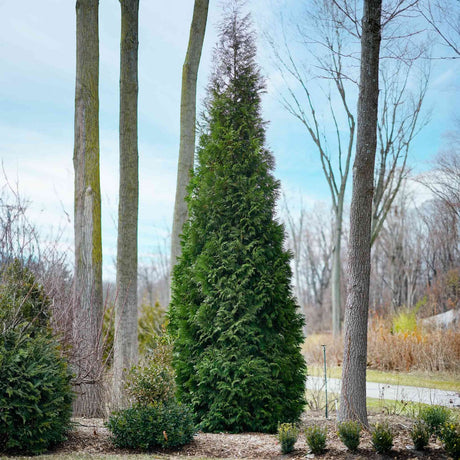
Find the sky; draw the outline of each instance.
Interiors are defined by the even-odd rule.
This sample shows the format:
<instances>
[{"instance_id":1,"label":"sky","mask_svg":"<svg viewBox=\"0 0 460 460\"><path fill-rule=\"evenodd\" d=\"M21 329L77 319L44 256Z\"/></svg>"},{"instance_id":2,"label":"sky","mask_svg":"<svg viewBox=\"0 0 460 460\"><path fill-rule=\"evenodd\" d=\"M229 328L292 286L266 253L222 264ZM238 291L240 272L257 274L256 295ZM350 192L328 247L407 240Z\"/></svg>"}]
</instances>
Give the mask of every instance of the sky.
<instances>
[{"instance_id":1,"label":"sky","mask_svg":"<svg viewBox=\"0 0 460 460\"><path fill-rule=\"evenodd\" d=\"M18 186L20 194L30 200L29 217L40 229L43 234L62 229L62 247L71 251L73 227L73 143L75 76L75 2L70 0L0 0L0 159L9 183ZM140 167L139 248L141 261L156 253L165 242L171 229L179 140L179 119L181 71L187 45L193 6L193 0L170 0L166 2L140 0L139 49L139 161ZM294 23L300 13L298 0L247 0L245 9L251 13L258 35L259 61L267 81L267 92L263 98L263 115L268 122L267 141L276 159L275 173L289 202L295 207L302 201L307 207L318 201L329 204L329 194L316 151L303 127L280 104L284 81L273 61L271 49L265 37L278 28L281 16ZM99 14L100 68L100 159L102 206L104 279L113 279L115 271L118 180L118 132L120 9L118 0L101 0ZM442 145L443 134L452 127L459 104L459 63L452 60L434 60L432 66L429 88L425 102L425 114L431 113L430 122L415 139L409 154L409 164L417 174L430 168L430 161ZM221 16L223 1L210 0L208 23L198 80L198 101L203 98L212 62L212 51L217 39L216 27ZM0 187L6 187L3 174L0 179Z\"/></svg>"}]
</instances>

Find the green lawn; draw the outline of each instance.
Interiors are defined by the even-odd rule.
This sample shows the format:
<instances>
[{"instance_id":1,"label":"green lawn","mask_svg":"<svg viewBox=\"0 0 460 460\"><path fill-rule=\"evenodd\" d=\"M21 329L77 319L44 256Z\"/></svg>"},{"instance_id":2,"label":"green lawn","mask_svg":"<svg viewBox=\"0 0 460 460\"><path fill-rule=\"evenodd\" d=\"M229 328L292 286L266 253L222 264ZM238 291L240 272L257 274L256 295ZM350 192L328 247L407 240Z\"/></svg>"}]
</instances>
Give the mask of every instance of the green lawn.
<instances>
[{"instance_id":1,"label":"green lawn","mask_svg":"<svg viewBox=\"0 0 460 460\"><path fill-rule=\"evenodd\" d=\"M398 385L404 385L455 391L460 391L460 379L452 374L440 373L429 374L427 373L420 373L386 372L369 369L367 371L367 382L384 383ZM308 365L308 373L313 376L318 376L322 377L324 374L324 368L320 366ZM330 367L327 371L328 377L333 378L341 378L342 367Z\"/></svg>"}]
</instances>

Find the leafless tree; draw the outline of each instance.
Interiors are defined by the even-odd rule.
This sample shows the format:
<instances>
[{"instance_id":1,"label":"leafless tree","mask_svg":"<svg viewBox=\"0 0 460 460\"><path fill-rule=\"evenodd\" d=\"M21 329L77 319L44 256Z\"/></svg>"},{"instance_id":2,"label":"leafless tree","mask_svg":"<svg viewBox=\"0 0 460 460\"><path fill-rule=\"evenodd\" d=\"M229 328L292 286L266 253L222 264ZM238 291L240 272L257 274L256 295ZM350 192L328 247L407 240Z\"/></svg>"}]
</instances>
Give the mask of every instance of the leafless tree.
<instances>
[{"instance_id":1,"label":"leafless tree","mask_svg":"<svg viewBox=\"0 0 460 460\"><path fill-rule=\"evenodd\" d=\"M402 306L411 307L420 296L419 286L422 272L422 258L425 242L423 224L420 220L417 209L413 203L411 194L407 192L407 188L403 186L396 200L388 214L384 225L373 246L371 290L373 299L370 308L383 314L393 313Z\"/></svg>"},{"instance_id":2,"label":"leafless tree","mask_svg":"<svg viewBox=\"0 0 460 460\"><path fill-rule=\"evenodd\" d=\"M173 267L181 253L180 236L188 214L186 201L187 189L190 179L190 173L193 168L195 151L196 109L196 88L198 71L206 27L208 11L209 0L195 0L187 51L183 67L182 81L180 121L180 141L175 201L171 242L171 262Z\"/></svg>"},{"instance_id":3,"label":"leafless tree","mask_svg":"<svg viewBox=\"0 0 460 460\"><path fill-rule=\"evenodd\" d=\"M342 373L342 385L338 417L341 421L353 419L367 426L366 393L367 337L367 326L369 302L371 235L374 166L377 143L379 77L379 59L381 38L382 0L364 0L362 26L360 88L359 92L356 154L353 167L353 187L350 214L350 239L348 265L349 277L344 326L344 353Z\"/></svg>"},{"instance_id":4,"label":"leafless tree","mask_svg":"<svg viewBox=\"0 0 460 460\"><path fill-rule=\"evenodd\" d=\"M138 167L138 40L139 0L120 0L121 12L120 75L120 172L117 255L117 294L115 306L115 330L114 335L112 404L115 409L122 409L127 403L124 391L127 370L137 363L138 353L137 277L138 273L138 210L139 190Z\"/></svg>"},{"instance_id":5,"label":"leafless tree","mask_svg":"<svg viewBox=\"0 0 460 460\"><path fill-rule=\"evenodd\" d=\"M139 301L146 300L149 305L154 306L157 300L165 310L169 304L170 296L170 265L169 238L165 238L163 241L159 241L154 252L151 256L149 261L145 260L139 267Z\"/></svg>"},{"instance_id":6,"label":"leafless tree","mask_svg":"<svg viewBox=\"0 0 460 460\"><path fill-rule=\"evenodd\" d=\"M371 244L374 243L382 227L405 178L408 173L407 162L409 150L413 139L428 121L427 116L423 117L421 111L429 80L429 69L425 68L417 70L415 61L392 60L381 63L380 70L381 93L379 103L378 140L374 185ZM408 87L411 79L415 79L418 86L417 90L411 91Z\"/></svg>"},{"instance_id":7,"label":"leafless tree","mask_svg":"<svg viewBox=\"0 0 460 460\"><path fill-rule=\"evenodd\" d=\"M460 136L460 119L456 123L456 129L448 132L446 136L446 143L434 159L433 165L433 169L427 173L420 176L418 181L430 189L433 194L443 201L445 205L449 206L456 215L460 218Z\"/></svg>"},{"instance_id":8,"label":"leafless tree","mask_svg":"<svg viewBox=\"0 0 460 460\"><path fill-rule=\"evenodd\" d=\"M325 318L330 319L325 309L326 293L329 287L331 274L332 240L330 233L331 223L331 215L328 209L321 204L308 211L302 205L298 214L294 216L285 199L284 212L288 236L287 241L288 247L293 251L294 292L307 320L305 333L320 330L325 326Z\"/></svg>"},{"instance_id":9,"label":"leafless tree","mask_svg":"<svg viewBox=\"0 0 460 460\"><path fill-rule=\"evenodd\" d=\"M331 292L332 296L332 329L335 336L340 332L341 300L341 268L344 204L351 162L355 146L358 50L357 40L361 35L361 26L358 19L360 12L355 2L315 0L313 10L309 10L313 23L298 27L300 38L311 60L303 63L292 50L291 43L284 32L284 48L280 49L272 43L278 65L287 83L286 94L282 95L283 106L303 124L316 147L320 157L322 169L330 191L334 218ZM421 118L421 109L427 86L429 71L419 72L415 58L420 55L420 47L415 45L410 49L406 46L397 53L389 47L392 59L380 66L382 85L379 119L378 154L379 158L375 179L375 191L373 209L373 242L377 236L407 171L407 160L410 144L424 122ZM386 2L384 10L384 23L389 31L385 39L394 46L398 41L393 23L398 13L402 14L414 6L408 1ZM414 78L419 81L419 89L411 92L408 87ZM318 89L322 89L323 99L318 96ZM316 70L308 73L307 65ZM321 109L322 105L327 108L328 113ZM325 112L329 122L324 121ZM406 37L411 34L405 31Z\"/></svg>"},{"instance_id":10,"label":"leafless tree","mask_svg":"<svg viewBox=\"0 0 460 460\"><path fill-rule=\"evenodd\" d=\"M39 236L36 227L29 220L26 212L30 202L22 197L19 192L19 188L18 184L11 184L4 170L2 170L4 185L0 191L0 268L13 259L20 259L26 264L32 260L40 249L39 240Z\"/></svg>"},{"instance_id":11,"label":"leafless tree","mask_svg":"<svg viewBox=\"0 0 460 460\"><path fill-rule=\"evenodd\" d=\"M102 385L99 375L93 375L94 369L100 369L102 358L101 333L102 327L102 253L101 230L101 205L99 159L99 73L98 0L76 0L76 75L75 98L75 135L73 160L75 173L75 199L74 220L75 236L74 331L75 341L81 348L79 355L81 359L75 370L83 373L80 379L83 383L76 390L77 395L74 405L74 416L100 417L104 415ZM86 358L86 370L83 362Z\"/></svg>"},{"instance_id":12,"label":"leafless tree","mask_svg":"<svg viewBox=\"0 0 460 460\"><path fill-rule=\"evenodd\" d=\"M443 54L440 58L449 58L458 59L460 56L460 8L457 0L421 0L417 2L418 10L434 32L441 40L441 42L451 54Z\"/></svg>"}]
</instances>

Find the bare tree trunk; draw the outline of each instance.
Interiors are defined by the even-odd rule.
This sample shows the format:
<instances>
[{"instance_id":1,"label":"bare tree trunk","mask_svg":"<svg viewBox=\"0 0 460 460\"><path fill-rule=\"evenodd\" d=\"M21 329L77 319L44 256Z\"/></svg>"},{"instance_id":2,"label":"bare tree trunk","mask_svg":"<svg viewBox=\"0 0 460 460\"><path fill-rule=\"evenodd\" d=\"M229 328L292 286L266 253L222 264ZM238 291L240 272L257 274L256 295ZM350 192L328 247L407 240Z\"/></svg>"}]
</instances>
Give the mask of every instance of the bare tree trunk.
<instances>
[{"instance_id":1,"label":"bare tree trunk","mask_svg":"<svg viewBox=\"0 0 460 460\"><path fill-rule=\"evenodd\" d=\"M377 139L377 126L379 83L379 59L381 36L381 12L382 0L364 0L364 7L362 25L361 48L360 84L358 104L357 147L353 170L353 186L350 216L349 278L344 327L344 353L342 375L342 387L338 417L340 421L354 419L367 426L366 395L367 331L369 299L371 241L371 228L374 168Z\"/></svg>"},{"instance_id":2,"label":"bare tree trunk","mask_svg":"<svg viewBox=\"0 0 460 460\"><path fill-rule=\"evenodd\" d=\"M171 242L171 267L173 267L181 253L180 236L184 224L188 216L187 204L185 200L190 179L190 173L193 168L195 148L196 99L196 89L198 69L202 50L206 26L209 0L195 0L193 15L190 32L188 47L183 67L182 76L181 106L180 119L180 142L175 201Z\"/></svg>"},{"instance_id":3,"label":"bare tree trunk","mask_svg":"<svg viewBox=\"0 0 460 460\"><path fill-rule=\"evenodd\" d=\"M112 402L115 409L123 408L126 403L123 393L126 370L136 364L138 357L137 284L138 250L137 244L138 232L138 134L137 130L138 96L138 22L139 0L120 0L121 10L120 88L120 170L117 263L117 295L115 309L115 323L113 369L113 387Z\"/></svg>"},{"instance_id":4,"label":"bare tree trunk","mask_svg":"<svg viewBox=\"0 0 460 460\"><path fill-rule=\"evenodd\" d=\"M344 194L338 197L338 204L335 210L334 246L332 257L332 275L331 273L332 280L331 289L332 311L332 332L334 337L339 337L341 330L341 263L341 244L342 234L343 212L343 206Z\"/></svg>"},{"instance_id":5,"label":"bare tree trunk","mask_svg":"<svg viewBox=\"0 0 460 460\"><path fill-rule=\"evenodd\" d=\"M75 177L75 219L74 223L75 239L75 274L74 303L75 307L73 328L74 342L78 346L79 358L76 367L77 395L74 405L74 415L79 416L99 417L103 415L101 372L102 364L101 330L102 324L102 256L101 233L101 207L99 165L99 110L98 89L99 67L98 18L98 0L76 0L76 28L77 32L76 67L74 163Z\"/></svg>"}]
</instances>

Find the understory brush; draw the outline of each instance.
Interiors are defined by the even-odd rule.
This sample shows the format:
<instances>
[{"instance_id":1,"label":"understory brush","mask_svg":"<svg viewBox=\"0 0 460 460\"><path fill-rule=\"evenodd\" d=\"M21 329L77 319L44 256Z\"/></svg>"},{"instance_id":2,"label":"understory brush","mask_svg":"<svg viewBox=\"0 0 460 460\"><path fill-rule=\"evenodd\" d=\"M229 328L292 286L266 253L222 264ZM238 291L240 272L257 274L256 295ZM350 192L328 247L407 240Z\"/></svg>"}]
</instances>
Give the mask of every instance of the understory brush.
<instances>
[{"instance_id":1,"label":"understory brush","mask_svg":"<svg viewBox=\"0 0 460 460\"><path fill-rule=\"evenodd\" d=\"M397 328L391 319L386 320L379 317L373 317L369 322L368 345L368 368L383 371L392 371L407 372L418 371L431 373L438 372L451 373L455 375L460 375L460 329L436 330L425 330L416 328L411 331L401 327L401 321L396 322ZM325 344L327 348L328 365L333 366L341 366L343 354L343 340L340 336L334 339L331 334L318 334L307 337L303 347L303 351L309 365L315 364L323 365L323 351L320 345Z\"/></svg>"},{"instance_id":2,"label":"understory brush","mask_svg":"<svg viewBox=\"0 0 460 460\"><path fill-rule=\"evenodd\" d=\"M439 436L444 425L449 422L452 416L451 412L448 408L440 406L425 406L420 409L419 415L419 419L423 421L426 425L431 435Z\"/></svg>"}]
</instances>

